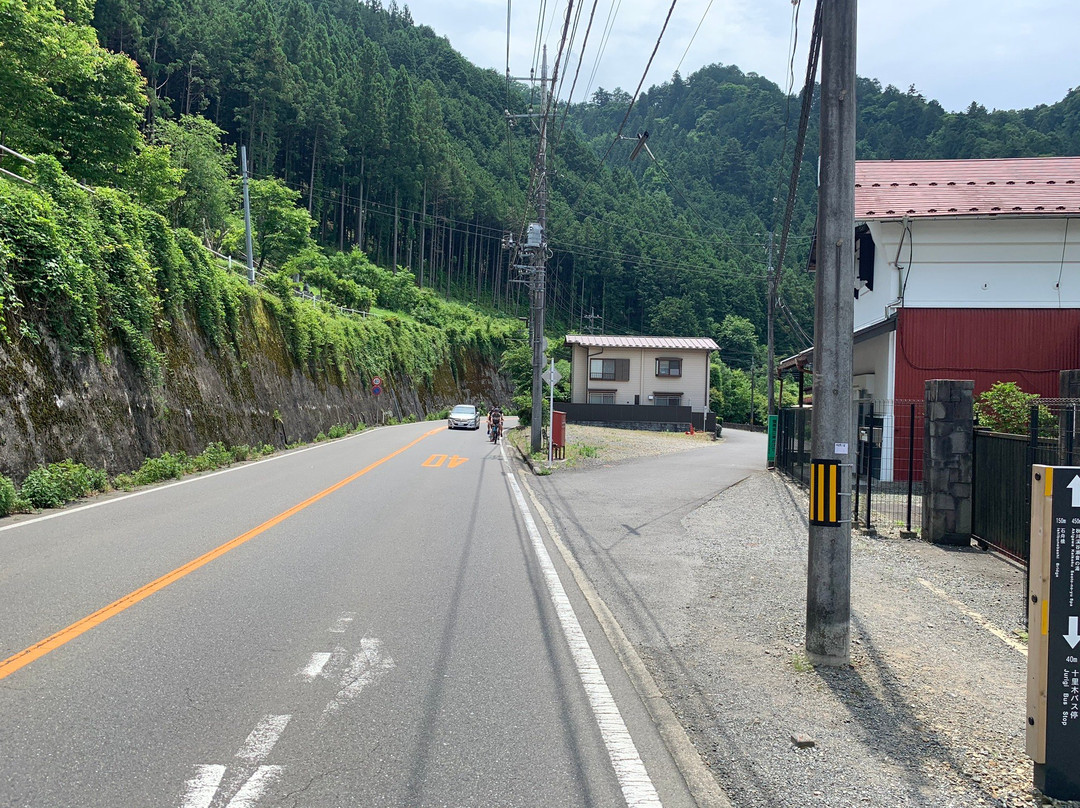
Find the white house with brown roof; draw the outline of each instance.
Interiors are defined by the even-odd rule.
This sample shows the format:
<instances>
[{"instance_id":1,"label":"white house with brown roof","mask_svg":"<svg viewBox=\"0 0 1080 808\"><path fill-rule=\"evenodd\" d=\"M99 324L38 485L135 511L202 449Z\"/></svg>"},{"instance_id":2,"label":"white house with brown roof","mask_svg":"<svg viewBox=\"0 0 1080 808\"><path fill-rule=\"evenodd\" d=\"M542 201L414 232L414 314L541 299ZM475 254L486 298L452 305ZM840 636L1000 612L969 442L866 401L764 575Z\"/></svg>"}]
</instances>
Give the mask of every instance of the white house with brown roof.
<instances>
[{"instance_id":1,"label":"white house with brown roof","mask_svg":"<svg viewBox=\"0 0 1080 808\"><path fill-rule=\"evenodd\" d=\"M719 347L712 339L642 336L592 335L568 335L565 341L572 349L571 403L583 404L688 407L695 413L705 413L709 407L709 355Z\"/></svg>"}]
</instances>

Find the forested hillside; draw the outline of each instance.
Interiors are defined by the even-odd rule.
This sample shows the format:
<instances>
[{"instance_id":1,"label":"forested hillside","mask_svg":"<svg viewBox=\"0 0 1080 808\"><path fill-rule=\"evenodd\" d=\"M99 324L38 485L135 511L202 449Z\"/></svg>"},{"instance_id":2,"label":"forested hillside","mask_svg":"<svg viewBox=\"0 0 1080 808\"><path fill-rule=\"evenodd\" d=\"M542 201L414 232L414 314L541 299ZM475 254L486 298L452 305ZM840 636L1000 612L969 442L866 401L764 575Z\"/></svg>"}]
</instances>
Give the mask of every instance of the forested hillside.
<instances>
[{"instance_id":1,"label":"forested hillside","mask_svg":"<svg viewBox=\"0 0 1080 808\"><path fill-rule=\"evenodd\" d=\"M526 120L506 117L539 109L537 91L467 63L439 33L413 23L407 7L368 0L59 0L60 10L45 1L16 0L1 13L0 96L0 142L26 153L54 155L69 175L92 185L113 185L209 246L238 257L244 250L238 186L238 146L246 146L252 177L256 265L285 291L292 276L343 306L366 309L377 297L335 252L358 248L382 268L406 268L419 287L509 314L523 314L522 296L501 241L536 216L528 191L536 147L535 128ZM614 141L632 100L625 91L597 89L583 102L558 111L551 125L549 229L549 333L584 329L590 311L604 318L595 325L611 332L691 333L718 336L728 363L745 368L759 355L765 327L765 280L770 234L779 229L800 104L770 81L732 66L713 65L655 86L636 100L623 134L648 131L651 153L629 162L632 144ZM862 78L858 89L860 158L979 157L1080 153L1080 90L1053 105L1015 112L990 112L976 105L958 115L919 95ZM812 278L802 271L813 225L817 128L814 108L782 286L785 313L778 328L778 352L799 351L812 331ZM9 156L0 167L24 172Z\"/></svg>"},{"instance_id":2,"label":"forested hillside","mask_svg":"<svg viewBox=\"0 0 1080 808\"><path fill-rule=\"evenodd\" d=\"M279 176L318 222L317 237L327 247L358 245L382 265L409 266L421 282L452 295L506 304L517 296L500 242L505 231L517 232L530 215L525 195L536 145L531 126L521 122L510 131L503 110L519 115L538 99L535 91L468 64L437 31L413 24L407 7L375 0L253 0L98 0L93 19L105 47L133 55L146 78L149 105L144 126L158 141L177 141L165 122L196 113L222 129L224 143L247 145L256 177ZM552 331L581 327L581 316L594 309L611 331L712 333L729 313L745 317L763 334L767 234L779 226L799 106L769 80L718 64L657 86L638 99L624 133L649 130L656 160L627 161L632 143L616 144L601 167L630 100L626 92L597 90L557 125L553 145L550 218ZM1075 153L1080 147L1080 98L1076 92L1058 105L1016 113L989 112L977 106L957 116L918 95L862 80L859 89L859 148L861 158L966 157ZM817 134L814 109L788 269L803 266L813 219L813 184ZM806 331L811 332L810 280L793 273L785 281L784 299ZM231 248L226 223L204 216L201 229ZM782 351L803 347L789 326L779 334Z\"/></svg>"}]
</instances>

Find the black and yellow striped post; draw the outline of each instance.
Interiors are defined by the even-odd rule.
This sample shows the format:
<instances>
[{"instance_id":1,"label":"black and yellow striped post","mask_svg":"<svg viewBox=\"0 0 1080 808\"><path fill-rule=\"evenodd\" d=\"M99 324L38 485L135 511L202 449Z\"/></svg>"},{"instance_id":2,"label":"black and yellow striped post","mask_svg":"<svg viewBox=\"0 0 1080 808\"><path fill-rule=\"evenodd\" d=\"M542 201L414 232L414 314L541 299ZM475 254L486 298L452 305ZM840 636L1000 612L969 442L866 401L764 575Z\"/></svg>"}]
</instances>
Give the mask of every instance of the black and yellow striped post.
<instances>
[{"instance_id":1,"label":"black and yellow striped post","mask_svg":"<svg viewBox=\"0 0 1080 808\"><path fill-rule=\"evenodd\" d=\"M810 525L829 526L839 525L840 520L840 465L838 460L822 459L812 459L811 464L809 521Z\"/></svg>"}]
</instances>

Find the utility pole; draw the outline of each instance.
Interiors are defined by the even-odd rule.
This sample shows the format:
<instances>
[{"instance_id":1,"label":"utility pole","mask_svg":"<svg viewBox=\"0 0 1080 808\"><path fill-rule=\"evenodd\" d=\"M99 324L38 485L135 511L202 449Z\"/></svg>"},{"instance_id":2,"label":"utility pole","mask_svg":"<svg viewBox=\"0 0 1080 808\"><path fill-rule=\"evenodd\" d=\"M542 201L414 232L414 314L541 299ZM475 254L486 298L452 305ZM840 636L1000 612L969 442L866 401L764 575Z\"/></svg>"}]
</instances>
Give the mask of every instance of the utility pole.
<instances>
[{"instance_id":1,"label":"utility pole","mask_svg":"<svg viewBox=\"0 0 1080 808\"><path fill-rule=\"evenodd\" d=\"M247 160L245 145L241 145L242 179L246 252L246 256L249 285L255 285L255 275L253 259L252 230L251 226Z\"/></svg>"},{"instance_id":2,"label":"utility pole","mask_svg":"<svg viewBox=\"0 0 1080 808\"><path fill-rule=\"evenodd\" d=\"M854 188L856 45L857 0L833 0L823 5L819 216L815 305L814 400L812 420L812 473L806 617L806 650L812 664L841 665L850 662L850 619L852 387L854 256Z\"/></svg>"},{"instance_id":3,"label":"utility pole","mask_svg":"<svg viewBox=\"0 0 1080 808\"><path fill-rule=\"evenodd\" d=\"M583 319L589 320L588 331L590 335L595 334L595 321L600 319L601 323L603 319L600 315L596 315L594 310L591 306L590 310L590 314L583 316Z\"/></svg>"},{"instance_id":4,"label":"utility pole","mask_svg":"<svg viewBox=\"0 0 1080 808\"><path fill-rule=\"evenodd\" d=\"M533 270L530 276L530 334L532 342L532 371L531 452L539 452L542 446L543 391L541 374L544 366L544 345L546 258L547 247L546 224L547 190L546 163L548 117L550 110L550 97L547 78L547 55L545 46L543 50L540 81L541 97L541 107L539 143L537 163L537 200L539 231L539 245L533 254Z\"/></svg>"},{"instance_id":5,"label":"utility pole","mask_svg":"<svg viewBox=\"0 0 1080 808\"><path fill-rule=\"evenodd\" d=\"M775 414L776 408L774 401L775 351L774 330L776 305L779 285L780 269L773 266L773 254L774 234L770 231L768 246L768 265L767 276L769 280L769 288L767 306L767 407L767 413L770 417Z\"/></svg>"},{"instance_id":6,"label":"utility pole","mask_svg":"<svg viewBox=\"0 0 1080 808\"><path fill-rule=\"evenodd\" d=\"M515 244L509 234L503 246L516 250L515 257L524 259L512 265L524 276L522 280L528 284L530 310L528 319L532 361L531 452L541 451L543 437L543 380L545 344L544 333L545 316L547 240L547 179L546 168L548 129L552 95L547 72L547 53L545 45L543 52L540 82L541 98L539 115L532 112L521 115L506 114L508 118L538 118L539 143L535 176L538 220L528 225L524 244ZM530 75L527 81L535 81L535 75Z\"/></svg>"}]
</instances>

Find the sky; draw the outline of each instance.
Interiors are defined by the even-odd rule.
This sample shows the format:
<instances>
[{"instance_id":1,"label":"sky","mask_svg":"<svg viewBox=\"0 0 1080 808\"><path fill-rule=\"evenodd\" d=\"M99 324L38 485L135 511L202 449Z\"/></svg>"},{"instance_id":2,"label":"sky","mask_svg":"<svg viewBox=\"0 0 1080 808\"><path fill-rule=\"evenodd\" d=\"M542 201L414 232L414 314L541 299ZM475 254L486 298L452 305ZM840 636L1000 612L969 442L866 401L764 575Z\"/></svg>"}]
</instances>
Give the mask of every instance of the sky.
<instances>
[{"instance_id":1,"label":"sky","mask_svg":"<svg viewBox=\"0 0 1080 808\"><path fill-rule=\"evenodd\" d=\"M927 99L937 99L947 111L963 111L973 100L990 109L1018 109L1060 101L1072 87L1080 86L1080 0L863 0L859 4L857 73L906 90L912 85ZM668 81L677 68L685 78L705 64L723 63L765 76L786 90L789 86L793 0L678 0L642 89ZM636 90L671 4L663 0L599 0L573 100L581 101L598 88ZM505 73L507 61L507 0L397 0L408 7L415 23L430 26L475 65ZM554 61L567 2L511 0L510 69L514 77L527 76L533 64L539 9L545 7L544 40ZM799 92L805 76L807 43L810 35L815 0L802 0L798 12L798 43L794 63L794 92ZM582 12L575 43L582 41L592 3L576 0ZM565 99L577 65L580 44L575 44L563 93ZM598 62L605 30L610 31Z\"/></svg>"}]
</instances>

